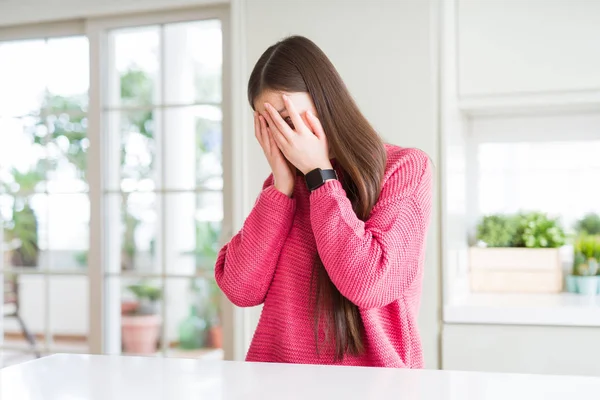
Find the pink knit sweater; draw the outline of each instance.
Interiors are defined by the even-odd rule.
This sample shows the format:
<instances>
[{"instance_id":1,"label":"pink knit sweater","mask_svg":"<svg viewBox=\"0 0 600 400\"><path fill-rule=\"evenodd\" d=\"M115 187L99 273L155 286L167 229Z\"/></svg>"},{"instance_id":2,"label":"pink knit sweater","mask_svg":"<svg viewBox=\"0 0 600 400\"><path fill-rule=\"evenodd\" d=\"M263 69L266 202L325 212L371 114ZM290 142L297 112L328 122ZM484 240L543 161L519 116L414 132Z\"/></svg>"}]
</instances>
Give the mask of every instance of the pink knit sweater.
<instances>
[{"instance_id":1,"label":"pink knit sweater","mask_svg":"<svg viewBox=\"0 0 600 400\"><path fill-rule=\"evenodd\" d=\"M339 180L332 180L310 194L301 175L297 179L292 199L272 187L272 177L268 178L256 203L240 232L219 252L215 274L220 288L235 305L245 307L265 304L247 356L247 361L323 364L333 364L333 349L322 348L317 355L313 330L313 299L311 293L311 273L317 251L334 285L343 295L359 307L364 326L365 354L359 357L347 356L338 364L349 365L419 368L423 366L422 350L417 325L423 270L425 242L431 207L432 170L428 157L420 150L387 146L388 160L380 198L365 223L357 218Z\"/></svg>"}]
</instances>

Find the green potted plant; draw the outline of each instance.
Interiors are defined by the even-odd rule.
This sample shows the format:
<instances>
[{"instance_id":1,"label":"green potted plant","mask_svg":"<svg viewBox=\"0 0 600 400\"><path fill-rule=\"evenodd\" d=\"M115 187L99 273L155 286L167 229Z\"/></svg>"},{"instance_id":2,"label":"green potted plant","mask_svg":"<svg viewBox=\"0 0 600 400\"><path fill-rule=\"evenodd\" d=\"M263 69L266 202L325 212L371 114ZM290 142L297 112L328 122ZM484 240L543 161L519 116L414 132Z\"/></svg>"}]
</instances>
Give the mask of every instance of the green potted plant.
<instances>
[{"instance_id":1,"label":"green potted plant","mask_svg":"<svg viewBox=\"0 0 600 400\"><path fill-rule=\"evenodd\" d=\"M554 293L562 291L562 266L559 248L565 243L565 234L558 220L539 212L531 212L512 215L497 214L483 217L477 228L477 245L470 248L469 257L471 288L474 292Z\"/></svg>"},{"instance_id":2,"label":"green potted plant","mask_svg":"<svg viewBox=\"0 0 600 400\"><path fill-rule=\"evenodd\" d=\"M215 348L222 348L222 333L220 313L220 290L217 285L215 280L192 279L190 289L192 296L189 314L183 319L179 325L179 347L183 349L196 349L208 347Z\"/></svg>"},{"instance_id":3,"label":"green potted plant","mask_svg":"<svg viewBox=\"0 0 600 400\"><path fill-rule=\"evenodd\" d=\"M13 207L13 216L12 220L6 222L4 227L5 239L7 242L12 244L12 250L10 256L10 265L17 266L34 267L38 265L39 250L38 243L38 225L37 218L34 211L26 201L20 209L18 206ZM15 204L20 200L15 199Z\"/></svg>"},{"instance_id":4,"label":"green potted plant","mask_svg":"<svg viewBox=\"0 0 600 400\"><path fill-rule=\"evenodd\" d=\"M575 228L576 232L585 234L590 235L600 235L600 215L593 213L588 213L581 219L576 223Z\"/></svg>"},{"instance_id":5,"label":"green potted plant","mask_svg":"<svg viewBox=\"0 0 600 400\"><path fill-rule=\"evenodd\" d=\"M140 282L140 283L128 286L127 289L135 296L136 300L135 306L128 309L122 309L121 325L122 329L122 341L125 352L137 354L150 354L155 353L160 334L161 320L158 310L158 302L162 296L162 290L158 287L152 285L145 281Z\"/></svg>"},{"instance_id":6,"label":"green potted plant","mask_svg":"<svg viewBox=\"0 0 600 400\"><path fill-rule=\"evenodd\" d=\"M12 213L12 218L4 223L3 227L4 231L4 238L7 243L10 250L7 261L14 266L34 267L38 265L39 250L38 241L38 220L34 210L31 206L29 196L43 179L42 167L39 162L36 166L25 172L21 172L14 167L10 173L21 194L14 197ZM7 194L12 192L11 184L3 183L4 190Z\"/></svg>"},{"instance_id":7,"label":"green potted plant","mask_svg":"<svg viewBox=\"0 0 600 400\"><path fill-rule=\"evenodd\" d=\"M180 323L180 346L190 348L208 347L221 348L223 340L220 310L221 292L214 278L205 282L208 286L198 284L193 281L191 289L195 296L194 305L191 306L189 315ZM194 250L183 254L195 257L198 271L202 273L212 272L219 250L219 239L221 232L220 223L208 221L196 221L196 245Z\"/></svg>"},{"instance_id":8,"label":"green potted plant","mask_svg":"<svg viewBox=\"0 0 600 400\"><path fill-rule=\"evenodd\" d=\"M574 246L573 276L569 279L572 283L566 288L581 294L590 295L594 295L598 293L600 289L600 277L596 275L599 273L600 250L600 235L591 235L583 233L578 236Z\"/></svg>"},{"instance_id":9,"label":"green potted plant","mask_svg":"<svg viewBox=\"0 0 600 400\"><path fill-rule=\"evenodd\" d=\"M204 309L206 304L203 287L203 281L198 279L192 278L190 281L190 306L188 315L181 321L178 328L179 338L179 347L183 349L190 350L198 349L206 347L207 325Z\"/></svg>"}]
</instances>

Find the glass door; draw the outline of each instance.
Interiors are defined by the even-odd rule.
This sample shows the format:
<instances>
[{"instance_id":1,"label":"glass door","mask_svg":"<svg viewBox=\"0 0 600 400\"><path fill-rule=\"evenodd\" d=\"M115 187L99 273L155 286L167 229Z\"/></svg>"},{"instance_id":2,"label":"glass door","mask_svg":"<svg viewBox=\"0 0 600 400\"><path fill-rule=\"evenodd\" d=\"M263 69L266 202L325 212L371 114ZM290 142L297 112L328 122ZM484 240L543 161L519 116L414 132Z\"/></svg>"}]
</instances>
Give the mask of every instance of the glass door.
<instances>
[{"instance_id":1,"label":"glass door","mask_svg":"<svg viewBox=\"0 0 600 400\"><path fill-rule=\"evenodd\" d=\"M130 354L222 358L221 300L213 272L223 222L223 55L222 22L217 18L168 22L158 19L156 23L134 23L104 30L103 37L107 56L101 110L101 139L103 147L102 213L102 275L104 291L104 352Z\"/></svg>"},{"instance_id":2,"label":"glass door","mask_svg":"<svg viewBox=\"0 0 600 400\"><path fill-rule=\"evenodd\" d=\"M42 355L58 352L88 352L89 302L88 258L90 208L87 155L90 143L87 136L88 122L89 50L87 37L75 34L67 37L51 37L0 42L0 300L0 366L21 362Z\"/></svg>"}]
</instances>

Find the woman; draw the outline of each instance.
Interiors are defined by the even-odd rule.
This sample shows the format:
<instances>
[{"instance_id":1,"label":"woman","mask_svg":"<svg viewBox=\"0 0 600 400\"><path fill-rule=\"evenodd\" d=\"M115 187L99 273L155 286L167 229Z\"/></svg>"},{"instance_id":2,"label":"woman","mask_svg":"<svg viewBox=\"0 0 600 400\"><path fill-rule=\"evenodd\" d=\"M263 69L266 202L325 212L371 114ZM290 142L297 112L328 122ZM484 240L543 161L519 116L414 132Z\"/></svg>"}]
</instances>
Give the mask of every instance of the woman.
<instances>
[{"instance_id":1,"label":"woman","mask_svg":"<svg viewBox=\"0 0 600 400\"><path fill-rule=\"evenodd\" d=\"M254 207L240 232L220 251L216 265L216 280L227 297L239 307L265 305L247 357L250 361L420 368L424 365L417 325L424 257L424 246L431 207L432 172L428 157L422 151L386 145L360 112L336 70L323 52L310 40L295 35L268 48L258 61L249 79L248 98L253 109L255 133L272 170Z\"/></svg>"}]
</instances>

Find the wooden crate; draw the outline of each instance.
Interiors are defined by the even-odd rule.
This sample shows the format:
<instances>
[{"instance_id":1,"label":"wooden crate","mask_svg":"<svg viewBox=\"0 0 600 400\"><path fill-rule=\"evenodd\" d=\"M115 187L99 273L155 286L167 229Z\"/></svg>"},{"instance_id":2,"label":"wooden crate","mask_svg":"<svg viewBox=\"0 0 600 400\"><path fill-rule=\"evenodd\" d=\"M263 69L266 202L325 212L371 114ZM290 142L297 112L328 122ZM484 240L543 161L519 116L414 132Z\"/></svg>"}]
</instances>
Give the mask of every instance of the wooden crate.
<instances>
[{"instance_id":1,"label":"wooden crate","mask_svg":"<svg viewBox=\"0 0 600 400\"><path fill-rule=\"evenodd\" d=\"M562 291L563 279L562 266L559 249L496 248L474 248L470 248L469 257L471 291L476 292L519 293L557 293Z\"/></svg>"}]
</instances>

